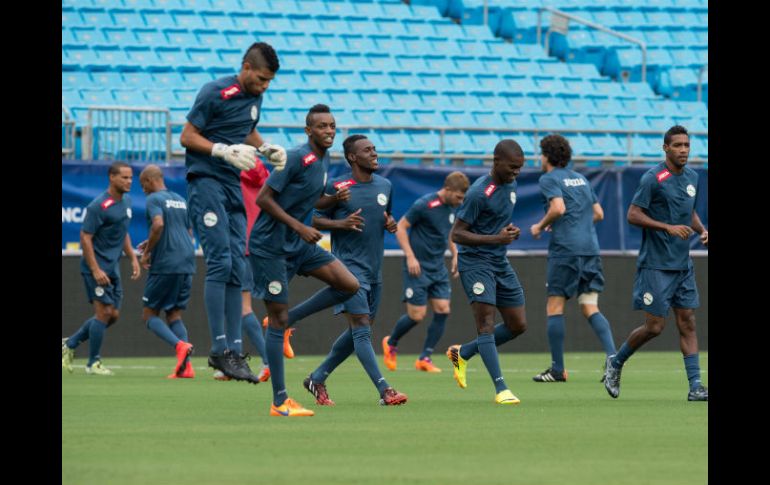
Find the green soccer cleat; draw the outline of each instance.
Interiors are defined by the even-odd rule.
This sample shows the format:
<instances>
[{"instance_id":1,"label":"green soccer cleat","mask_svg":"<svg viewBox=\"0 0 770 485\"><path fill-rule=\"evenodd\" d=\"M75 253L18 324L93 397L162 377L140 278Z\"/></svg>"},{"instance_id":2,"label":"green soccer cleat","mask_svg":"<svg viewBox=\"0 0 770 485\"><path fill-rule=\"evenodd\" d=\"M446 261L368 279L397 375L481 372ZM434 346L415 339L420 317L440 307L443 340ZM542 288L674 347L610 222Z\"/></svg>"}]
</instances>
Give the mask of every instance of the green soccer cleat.
<instances>
[{"instance_id":1,"label":"green soccer cleat","mask_svg":"<svg viewBox=\"0 0 770 485\"><path fill-rule=\"evenodd\" d=\"M100 375L107 376L111 376L115 374L113 372L102 365L101 361L96 361L90 366L86 366L85 371L86 369L86 374Z\"/></svg>"},{"instance_id":2,"label":"green soccer cleat","mask_svg":"<svg viewBox=\"0 0 770 485\"><path fill-rule=\"evenodd\" d=\"M467 387L466 372L467 361L462 358L459 353L461 345L451 345L446 353L447 356L452 363L453 367L453 376L459 386L463 389Z\"/></svg>"},{"instance_id":3,"label":"green soccer cleat","mask_svg":"<svg viewBox=\"0 0 770 485\"><path fill-rule=\"evenodd\" d=\"M62 368L66 369L70 373L74 372L73 371L72 363L74 358L74 350L70 348L66 345L67 338L62 338Z\"/></svg>"},{"instance_id":4,"label":"green soccer cleat","mask_svg":"<svg viewBox=\"0 0 770 485\"><path fill-rule=\"evenodd\" d=\"M503 404L516 405L520 403L520 401L510 390L506 389L507 390L502 391L495 396L495 404Z\"/></svg>"}]
</instances>

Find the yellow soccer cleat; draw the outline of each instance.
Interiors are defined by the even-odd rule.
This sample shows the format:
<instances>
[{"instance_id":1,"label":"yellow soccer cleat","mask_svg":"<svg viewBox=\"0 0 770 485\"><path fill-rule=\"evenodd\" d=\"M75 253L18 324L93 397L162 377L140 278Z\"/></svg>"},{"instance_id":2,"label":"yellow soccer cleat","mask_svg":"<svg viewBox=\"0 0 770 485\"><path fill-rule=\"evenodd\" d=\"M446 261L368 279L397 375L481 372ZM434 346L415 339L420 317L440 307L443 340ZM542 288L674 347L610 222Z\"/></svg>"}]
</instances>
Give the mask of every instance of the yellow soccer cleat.
<instances>
[{"instance_id":1,"label":"yellow soccer cleat","mask_svg":"<svg viewBox=\"0 0 770 485\"><path fill-rule=\"evenodd\" d=\"M382 341L383 352L384 358L384 363L387 368L392 371L395 371L397 367L397 350L395 346L392 346L388 344L389 336L385 336Z\"/></svg>"},{"instance_id":2,"label":"yellow soccer cleat","mask_svg":"<svg viewBox=\"0 0 770 485\"><path fill-rule=\"evenodd\" d=\"M271 404L270 412L270 416L299 417L314 416L314 412L303 407L297 402L291 398L287 398L282 405L278 406Z\"/></svg>"},{"instance_id":3,"label":"yellow soccer cleat","mask_svg":"<svg viewBox=\"0 0 770 485\"><path fill-rule=\"evenodd\" d=\"M115 374L109 369L108 369L102 365L101 361L96 361L90 366L86 366L85 371L86 369L86 374L93 375L97 375L110 376Z\"/></svg>"},{"instance_id":4,"label":"yellow soccer cleat","mask_svg":"<svg viewBox=\"0 0 770 485\"><path fill-rule=\"evenodd\" d=\"M466 372L467 361L460 356L460 345L451 345L446 353L447 356L452 363L453 367L453 376L459 386L463 389L467 387Z\"/></svg>"},{"instance_id":5,"label":"yellow soccer cleat","mask_svg":"<svg viewBox=\"0 0 770 485\"><path fill-rule=\"evenodd\" d=\"M509 404L516 405L520 403L520 401L510 390L506 389L507 390L502 391L495 396L495 403L500 404Z\"/></svg>"},{"instance_id":6,"label":"yellow soccer cleat","mask_svg":"<svg viewBox=\"0 0 770 485\"><path fill-rule=\"evenodd\" d=\"M70 373L74 372L73 371L72 363L74 359L74 350L69 348L66 344L67 339L63 337L62 342L62 368L66 369Z\"/></svg>"}]
</instances>

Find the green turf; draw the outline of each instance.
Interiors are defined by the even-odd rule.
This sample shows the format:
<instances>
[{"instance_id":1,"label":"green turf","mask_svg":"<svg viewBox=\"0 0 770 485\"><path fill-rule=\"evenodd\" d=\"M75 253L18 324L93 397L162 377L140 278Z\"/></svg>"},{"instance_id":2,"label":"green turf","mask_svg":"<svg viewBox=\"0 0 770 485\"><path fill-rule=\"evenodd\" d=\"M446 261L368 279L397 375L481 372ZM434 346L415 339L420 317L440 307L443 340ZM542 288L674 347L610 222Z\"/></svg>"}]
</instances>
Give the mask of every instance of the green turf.
<instances>
[{"instance_id":1,"label":"green turf","mask_svg":"<svg viewBox=\"0 0 770 485\"><path fill-rule=\"evenodd\" d=\"M568 353L569 383L534 383L530 377L546 368L550 360L546 354L501 354L501 365L509 387L523 401L517 406L493 405L494 388L479 357L469 363L467 390L456 387L448 360L441 354L435 356L443 374L420 374L412 368L415 356L399 355L400 371L384 371L389 383L410 397L407 405L396 407L377 406L377 393L355 357L347 360L327 382L335 407L318 407L300 383L321 360L318 356L300 356L287 362L287 385L290 395L317 413L313 418L269 418L270 382L255 386L244 383L214 381L203 357L192 359L198 376L191 380L166 380L174 358L104 359L117 375L110 377L85 375L83 359L76 359L73 375L62 370L62 485L71 484L208 484L424 484L635 484L706 484L708 404L687 402L687 382L680 354L640 351L624 367L620 399L611 400L600 381L603 356L597 353ZM708 357L705 351L700 356L704 382L708 383Z\"/></svg>"}]
</instances>

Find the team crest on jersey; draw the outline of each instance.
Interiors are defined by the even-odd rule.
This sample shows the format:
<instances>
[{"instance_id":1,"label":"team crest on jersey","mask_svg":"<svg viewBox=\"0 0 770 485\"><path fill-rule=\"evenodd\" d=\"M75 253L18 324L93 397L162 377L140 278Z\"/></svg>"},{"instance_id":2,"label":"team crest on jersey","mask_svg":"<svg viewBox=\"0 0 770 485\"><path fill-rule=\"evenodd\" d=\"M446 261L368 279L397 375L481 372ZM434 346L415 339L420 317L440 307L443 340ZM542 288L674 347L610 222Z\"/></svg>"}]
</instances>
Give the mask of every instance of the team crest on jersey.
<instances>
[{"instance_id":1,"label":"team crest on jersey","mask_svg":"<svg viewBox=\"0 0 770 485\"><path fill-rule=\"evenodd\" d=\"M278 281L271 281L268 285L268 290L270 294L274 295L278 295L282 290L282 284Z\"/></svg>"},{"instance_id":2,"label":"team crest on jersey","mask_svg":"<svg viewBox=\"0 0 770 485\"><path fill-rule=\"evenodd\" d=\"M203 221L205 226L208 227L212 227L216 225L218 221L218 219L217 215L213 212L206 212L208 213L204 214Z\"/></svg>"},{"instance_id":3,"label":"team crest on jersey","mask_svg":"<svg viewBox=\"0 0 770 485\"><path fill-rule=\"evenodd\" d=\"M355 180L351 179L346 180L338 182L333 185L335 189L340 190L346 187L348 187L356 184Z\"/></svg>"},{"instance_id":4,"label":"team crest on jersey","mask_svg":"<svg viewBox=\"0 0 770 485\"><path fill-rule=\"evenodd\" d=\"M696 195L696 191L695 187L691 184L689 184L686 188L686 190L687 194L691 197L693 197Z\"/></svg>"},{"instance_id":5,"label":"team crest on jersey","mask_svg":"<svg viewBox=\"0 0 770 485\"><path fill-rule=\"evenodd\" d=\"M454 213L450 213L449 216L449 220L450 224L453 224L455 220L455 215Z\"/></svg>"},{"instance_id":6,"label":"team crest on jersey","mask_svg":"<svg viewBox=\"0 0 770 485\"><path fill-rule=\"evenodd\" d=\"M656 176L657 179L660 184L662 182L671 176L671 172L667 169L662 170L664 171L659 172Z\"/></svg>"},{"instance_id":7,"label":"team crest on jersey","mask_svg":"<svg viewBox=\"0 0 770 485\"><path fill-rule=\"evenodd\" d=\"M412 288L407 288L405 292L406 299L407 298L412 298L414 292Z\"/></svg>"},{"instance_id":8,"label":"team crest on jersey","mask_svg":"<svg viewBox=\"0 0 770 485\"><path fill-rule=\"evenodd\" d=\"M437 207L441 205L441 201L440 199L436 199L428 203L428 208L432 208L430 209Z\"/></svg>"},{"instance_id":9,"label":"team crest on jersey","mask_svg":"<svg viewBox=\"0 0 770 485\"><path fill-rule=\"evenodd\" d=\"M132 210L131 208L127 208L126 211L127 216L129 219L132 218Z\"/></svg>"},{"instance_id":10,"label":"team crest on jersey","mask_svg":"<svg viewBox=\"0 0 770 485\"><path fill-rule=\"evenodd\" d=\"M101 206L103 210L106 210L117 202L112 198L107 198L106 200L102 202Z\"/></svg>"},{"instance_id":11,"label":"team crest on jersey","mask_svg":"<svg viewBox=\"0 0 770 485\"><path fill-rule=\"evenodd\" d=\"M651 293L647 292L643 294L643 300L644 304L648 306L652 304L653 300L653 296Z\"/></svg>"},{"instance_id":12,"label":"team crest on jersey","mask_svg":"<svg viewBox=\"0 0 770 485\"><path fill-rule=\"evenodd\" d=\"M384 206L387 204L388 199L386 195L382 193L381 193L377 195L377 201L379 205Z\"/></svg>"},{"instance_id":13,"label":"team crest on jersey","mask_svg":"<svg viewBox=\"0 0 770 485\"><path fill-rule=\"evenodd\" d=\"M473 284L472 290L475 295L479 295L483 293L485 289L484 285L480 282L477 282Z\"/></svg>"},{"instance_id":14,"label":"team crest on jersey","mask_svg":"<svg viewBox=\"0 0 770 485\"><path fill-rule=\"evenodd\" d=\"M317 156L313 153L308 154L302 158L303 162L303 166L307 166L310 165L318 160Z\"/></svg>"},{"instance_id":15,"label":"team crest on jersey","mask_svg":"<svg viewBox=\"0 0 770 485\"><path fill-rule=\"evenodd\" d=\"M94 291L94 292L97 297L101 297L105 294L105 290L100 286L97 286Z\"/></svg>"},{"instance_id":16,"label":"team crest on jersey","mask_svg":"<svg viewBox=\"0 0 770 485\"><path fill-rule=\"evenodd\" d=\"M258 112L258 109L256 105L252 105L250 113L252 121L257 119Z\"/></svg>"},{"instance_id":17,"label":"team crest on jersey","mask_svg":"<svg viewBox=\"0 0 770 485\"><path fill-rule=\"evenodd\" d=\"M234 84L220 91L221 97L222 99L227 100L240 93L241 89L238 84Z\"/></svg>"},{"instance_id":18,"label":"team crest on jersey","mask_svg":"<svg viewBox=\"0 0 770 485\"><path fill-rule=\"evenodd\" d=\"M485 188L484 192L487 197L491 197L492 193L493 194L497 187L493 182L492 184L490 184Z\"/></svg>"},{"instance_id":19,"label":"team crest on jersey","mask_svg":"<svg viewBox=\"0 0 770 485\"><path fill-rule=\"evenodd\" d=\"M516 193L513 191L511 191L510 194L510 199L512 204L515 204L516 202Z\"/></svg>"}]
</instances>

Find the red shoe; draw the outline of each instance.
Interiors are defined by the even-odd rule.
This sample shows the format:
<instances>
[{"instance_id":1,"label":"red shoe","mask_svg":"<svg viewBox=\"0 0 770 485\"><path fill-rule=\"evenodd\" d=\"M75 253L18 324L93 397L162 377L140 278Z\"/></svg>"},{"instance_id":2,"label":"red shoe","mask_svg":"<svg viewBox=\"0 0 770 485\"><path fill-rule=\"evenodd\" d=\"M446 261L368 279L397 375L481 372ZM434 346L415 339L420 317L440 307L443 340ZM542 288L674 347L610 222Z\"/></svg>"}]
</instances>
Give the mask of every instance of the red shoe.
<instances>
[{"instance_id":1,"label":"red shoe","mask_svg":"<svg viewBox=\"0 0 770 485\"><path fill-rule=\"evenodd\" d=\"M193 345L187 342L180 341L176 343L175 352L176 350L177 363L174 372L180 378L185 369L186 363L193 349Z\"/></svg>"},{"instance_id":2,"label":"red shoe","mask_svg":"<svg viewBox=\"0 0 770 485\"><path fill-rule=\"evenodd\" d=\"M379 404L382 405L392 406L393 405L399 405L403 404L407 402L407 396L397 391L391 387L387 387L383 392Z\"/></svg>"},{"instance_id":3,"label":"red shoe","mask_svg":"<svg viewBox=\"0 0 770 485\"><path fill-rule=\"evenodd\" d=\"M263 366L258 375L258 380L261 382L265 382L270 379L270 375L271 376L269 367L265 366Z\"/></svg>"},{"instance_id":4,"label":"red shoe","mask_svg":"<svg viewBox=\"0 0 770 485\"><path fill-rule=\"evenodd\" d=\"M189 358L188 358L184 369L182 373L179 377L184 378L193 378L195 377L195 373L193 367Z\"/></svg>"}]
</instances>

